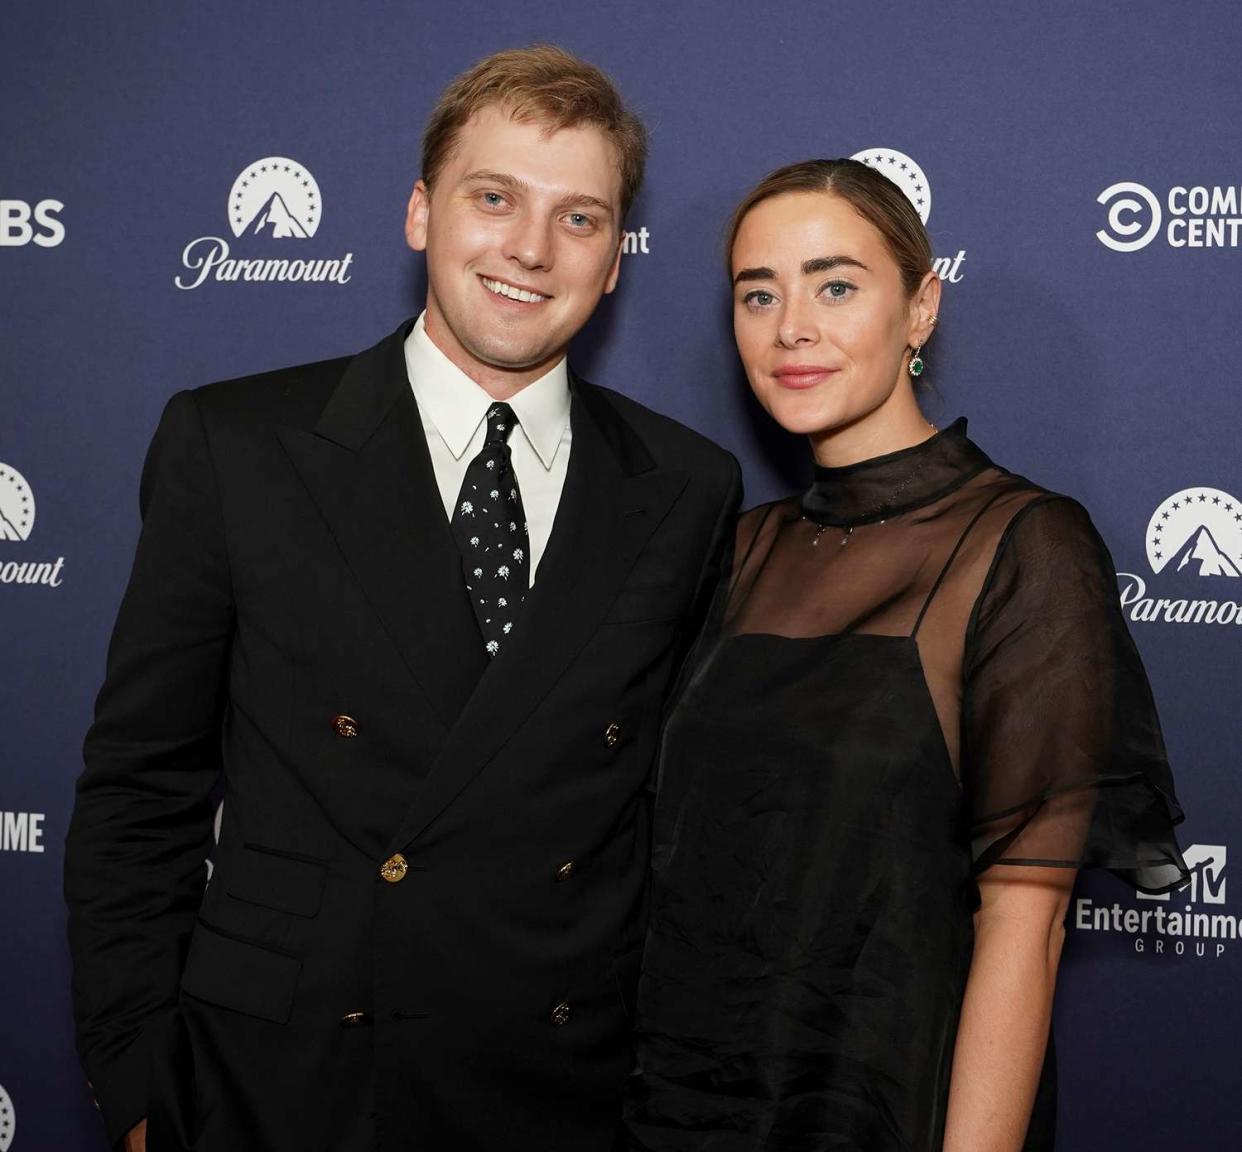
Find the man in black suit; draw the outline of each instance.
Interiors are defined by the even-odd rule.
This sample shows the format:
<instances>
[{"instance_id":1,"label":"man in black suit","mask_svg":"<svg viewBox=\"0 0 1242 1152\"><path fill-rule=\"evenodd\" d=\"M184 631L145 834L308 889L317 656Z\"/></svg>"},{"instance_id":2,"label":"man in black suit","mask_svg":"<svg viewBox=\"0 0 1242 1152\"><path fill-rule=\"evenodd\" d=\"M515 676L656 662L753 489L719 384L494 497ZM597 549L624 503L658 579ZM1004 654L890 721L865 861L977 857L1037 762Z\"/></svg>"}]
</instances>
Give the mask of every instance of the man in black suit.
<instances>
[{"instance_id":1,"label":"man in black suit","mask_svg":"<svg viewBox=\"0 0 1242 1152\"><path fill-rule=\"evenodd\" d=\"M428 254L426 312L362 354L179 393L167 406L142 475L143 528L86 751L65 858L79 1046L111 1139L129 1149L249 1152L608 1152L632 1058L627 1033L642 940L652 772L662 704L717 578L740 492L736 462L696 433L567 371L565 347L618 278L624 214L642 178L644 134L600 72L554 48L499 53L453 82L432 116L406 225L409 245ZM212 848L212 810L223 780L223 820Z\"/></svg>"}]
</instances>

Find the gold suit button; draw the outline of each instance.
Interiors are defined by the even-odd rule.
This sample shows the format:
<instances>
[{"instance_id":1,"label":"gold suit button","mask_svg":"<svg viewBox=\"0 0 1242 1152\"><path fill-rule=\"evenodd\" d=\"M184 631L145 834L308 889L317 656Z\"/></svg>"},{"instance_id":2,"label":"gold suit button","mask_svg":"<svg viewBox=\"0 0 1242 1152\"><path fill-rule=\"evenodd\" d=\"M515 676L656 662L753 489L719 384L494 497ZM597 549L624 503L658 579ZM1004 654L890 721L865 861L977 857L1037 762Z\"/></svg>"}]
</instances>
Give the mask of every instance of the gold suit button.
<instances>
[{"instance_id":1,"label":"gold suit button","mask_svg":"<svg viewBox=\"0 0 1242 1152\"><path fill-rule=\"evenodd\" d=\"M557 869L556 876L557 881L565 881L571 878L574 874L576 866L573 860L564 863Z\"/></svg>"},{"instance_id":2,"label":"gold suit button","mask_svg":"<svg viewBox=\"0 0 1242 1152\"><path fill-rule=\"evenodd\" d=\"M380 869L380 876L386 881L394 884L400 881L406 876L408 869L408 864L403 854L397 853L384 862Z\"/></svg>"},{"instance_id":3,"label":"gold suit button","mask_svg":"<svg viewBox=\"0 0 1242 1152\"><path fill-rule=\"evenodd\" d=\"M332 727L339 736L346 738L356 737L358 734L358 729L356 720L348 715L341 714L334 717L332 721Z\"/></svg>"},{"instance_id":4,"label":"gold suit button","mask_svg":"<svg viewBox=\"0 0 1242 1152\"><path fill-rule=\"evenodd\" d=\"M562 1026L569 1021L571 1014L571 1008L568 1003L562 1002L556 1005L552 1010L550 1018L553 1026Z\"/></svg>"},{"instance_id":5,"label":"gold suit button","mask_svg":"<svg viewBox=\"0 0 1242 1152\"><path fill-rule=\"evenodd\" d=\"M605 742L607 746L611 747L616 745L618 741L620 732L620 724L613 722L607 726L604 735Z\"/></svg>"},{"instance_id":6,"label":"gold suit button","mask_svg":"<svg viewBox=\"0 0 1242 1152\"><path fill-rule=\"evenodd\" d=\"M367 1013L360 1011L356 1011L347 1013L340 1018L340 1026L348 1028L356 1027L370 1023L370 1018Z\"/></svg>"}]
</instances>

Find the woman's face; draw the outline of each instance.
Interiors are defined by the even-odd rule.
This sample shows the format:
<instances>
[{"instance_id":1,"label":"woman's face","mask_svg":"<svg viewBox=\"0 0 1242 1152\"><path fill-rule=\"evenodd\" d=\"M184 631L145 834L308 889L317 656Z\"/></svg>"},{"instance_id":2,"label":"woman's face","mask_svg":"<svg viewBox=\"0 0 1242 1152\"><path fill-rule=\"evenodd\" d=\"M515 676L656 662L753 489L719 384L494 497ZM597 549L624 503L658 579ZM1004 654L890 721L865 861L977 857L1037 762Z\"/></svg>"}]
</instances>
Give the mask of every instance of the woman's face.
<instances>
[{"instance_id":1,"label":"woman's face","mask_svg":"<svg viewBox=\"0 0 1242 1152\"><path fill-rule=\"evenodd\" d=\"M739 353L756 398L784 429L819 440L868 420L905 419L917 408L906 367L907 349L925 339L938 302L939 282L930 272L913 299L907 296L898 267L880 232L846 201L828 191L782 194L759 203L742 220L732 251L734 330Z\"/></svg>"}]
</instances>

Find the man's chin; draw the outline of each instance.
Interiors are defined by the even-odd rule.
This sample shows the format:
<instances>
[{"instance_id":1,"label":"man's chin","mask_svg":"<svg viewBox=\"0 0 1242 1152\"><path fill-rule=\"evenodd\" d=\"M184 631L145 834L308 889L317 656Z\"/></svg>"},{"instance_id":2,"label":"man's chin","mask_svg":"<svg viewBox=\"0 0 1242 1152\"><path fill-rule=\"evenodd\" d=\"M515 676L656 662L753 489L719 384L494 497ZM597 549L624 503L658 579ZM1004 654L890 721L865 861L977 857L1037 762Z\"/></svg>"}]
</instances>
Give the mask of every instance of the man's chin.
<instances>
[{"instance_id":1,"label":"man's chin","mask_svg":"<svg viewBox=\"0 0 1242 1152\"><path fill-rule=\"evenodd\" d=\"M487 345L469 349L471 355L483 365L491 369L518 374L530 372L537 369L542 365L550 366L564 355L565 347L551 347L542 345L538 347L503 345Z\"/></svg>"}]
</instances>

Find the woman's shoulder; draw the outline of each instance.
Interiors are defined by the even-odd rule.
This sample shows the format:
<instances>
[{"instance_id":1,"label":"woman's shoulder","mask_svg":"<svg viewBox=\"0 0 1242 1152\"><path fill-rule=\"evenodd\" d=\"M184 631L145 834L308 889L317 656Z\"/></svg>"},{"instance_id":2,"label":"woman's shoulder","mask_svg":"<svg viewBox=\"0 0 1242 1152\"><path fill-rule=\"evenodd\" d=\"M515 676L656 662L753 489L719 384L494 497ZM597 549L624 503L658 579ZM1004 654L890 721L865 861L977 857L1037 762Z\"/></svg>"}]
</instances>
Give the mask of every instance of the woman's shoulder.
<instances>
[{"instance_id":1,"label":"woman's shoulder","mask_svg":"<svg viewBox=\"0 0 1242 1152\"><path fill-rule=\"evenodd\" d=\"M972 617L972 624L988 617L997 605L1025 604L1034 612L1060 612L1083 602L1100 603L1115 597L1115 564L1085 505L1074 497L1039 485L1010 472L997 479L995 491L979 515L982 581Z\"/></svg>"},{"instance_id":2,"label":"woman's shoulder","mask_svg":"<svg viewBox=\"0 0 1242 1152\"><path fill-rule=\"evenodd\" d=\"M1086 507L1075 497L1050 488L994 463L974 480L960 493L960 498L975 506L972 514L977 517L980 537L989 538L997 556L1018 545L1025 551L1074 549L1094 554L1101 545L1099 534Z\"/></svg>"},{"instance_id":3,"label":"woman's shoulder","mask_svg":"<svg viewBox=\"0 0 1242 1152\"><path fill-rule=\"evenodd\" d=\"M1024 476L996 466L980 487L981 515L988 515L999 552L1016 541L1029 548L1095 547L1099 536L1088 510L1077 498L1037 483Z\"/></svg>"},{"instance_id":4,"label":"woman's shoulder","mask_svg":"<svg viewBox=\"0 0 1242 1152\"><path fill-rule=\"evenodd\" d=\"M740 513L736 525L733 552L734 561L733 570L735 574L755 551L756 545L765 539L769 544L781 525L800 516L800 498L796 494L754 506Z\"/></svg>"},{"instance_id":5,"label":"woman's shoulder","mask_svg":"<svg viewBox=\"0 0 1242 1152\"><path fill-rule=\"evenodd\" d=\"M735 539L736 549L740 552L745 550L767 527L772 528L800 515L800 497L795 494L756 505L741 512L738 516Z\"/></svg>"}]
</instances>

